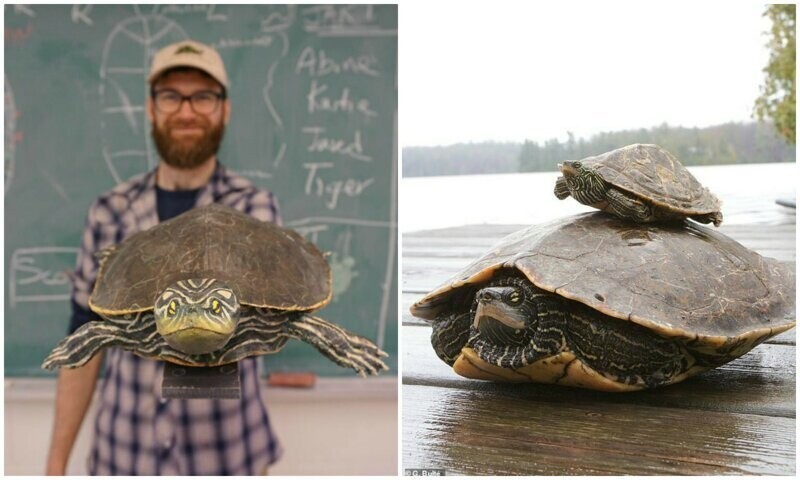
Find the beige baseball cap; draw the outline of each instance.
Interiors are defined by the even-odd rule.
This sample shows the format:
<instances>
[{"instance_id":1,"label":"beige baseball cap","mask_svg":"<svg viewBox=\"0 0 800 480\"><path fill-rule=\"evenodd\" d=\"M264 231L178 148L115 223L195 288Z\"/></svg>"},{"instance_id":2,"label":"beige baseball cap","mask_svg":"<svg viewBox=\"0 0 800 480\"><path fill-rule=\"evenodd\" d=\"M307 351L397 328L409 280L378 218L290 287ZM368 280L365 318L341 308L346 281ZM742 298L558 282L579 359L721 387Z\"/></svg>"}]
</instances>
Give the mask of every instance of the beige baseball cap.
<instances>
[{"instance_id":1,"label":"beige baseball cap","mask_svg":"<svg viewBox=\"0 0 800 480\"><path fill-rule=\"evenodd\" d=\"M229 85L227 74L222 60L218 52L210 46L191 40L184 40L167 46L161 49L154 55L149 76L146 82L151 83L164 72L169 69L177 67L190 67L198 69L207 73L227 89Z\"/></svg>"}]
</instances>

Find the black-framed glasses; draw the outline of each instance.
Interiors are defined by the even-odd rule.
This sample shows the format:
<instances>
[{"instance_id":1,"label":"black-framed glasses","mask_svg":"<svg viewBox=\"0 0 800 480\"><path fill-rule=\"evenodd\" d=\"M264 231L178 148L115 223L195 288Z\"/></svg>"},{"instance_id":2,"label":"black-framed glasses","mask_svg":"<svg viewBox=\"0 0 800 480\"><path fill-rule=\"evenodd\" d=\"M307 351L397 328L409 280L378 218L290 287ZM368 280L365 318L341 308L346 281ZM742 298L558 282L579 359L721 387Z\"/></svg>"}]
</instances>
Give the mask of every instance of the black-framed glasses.
<instances>
[{"instance_id":1,"label":"black-framed glasses","mask_svg":"<svg viewBox=\"0 0 800 480\"><path fill-rule=\"evenodd\" d=\"M176 91L169 89L157 91L152 93L155 108L160 112L169 114L177 112L181 107L184 101L188 100L192 109L195 113L207 115L215 112L224 98L225 94L212 91L202 91L196 92L191 95L183 95Z\"/></svg>"}]
</instances>

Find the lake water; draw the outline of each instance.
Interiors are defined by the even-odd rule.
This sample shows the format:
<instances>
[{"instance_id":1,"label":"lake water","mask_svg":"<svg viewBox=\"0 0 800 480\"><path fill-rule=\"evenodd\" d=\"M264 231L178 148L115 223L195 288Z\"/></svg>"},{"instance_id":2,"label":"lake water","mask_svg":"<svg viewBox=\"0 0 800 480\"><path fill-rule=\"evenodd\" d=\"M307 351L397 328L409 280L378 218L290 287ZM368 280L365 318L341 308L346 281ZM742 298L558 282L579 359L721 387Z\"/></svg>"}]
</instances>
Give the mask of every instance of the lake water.
<instances>
[{"instance_id":1,"label":"lake water","mask_svg":"<svg viewBox=\"0 0 800 480\"><path fill-rule=\"evenodd\" d=\"M594 210L577 202L570 197L560 202L554 195L553 189L558 172L537 172L531 173L421 177L401 179L399 219L401 233L471 224L536 224L572 214ZM725 224L781 224L795 221L795 211L775 204L777 198L795 199L798 174L795 163L775 163L688 167L694 176L721 199Z\"/></svg>"}]
</instances>

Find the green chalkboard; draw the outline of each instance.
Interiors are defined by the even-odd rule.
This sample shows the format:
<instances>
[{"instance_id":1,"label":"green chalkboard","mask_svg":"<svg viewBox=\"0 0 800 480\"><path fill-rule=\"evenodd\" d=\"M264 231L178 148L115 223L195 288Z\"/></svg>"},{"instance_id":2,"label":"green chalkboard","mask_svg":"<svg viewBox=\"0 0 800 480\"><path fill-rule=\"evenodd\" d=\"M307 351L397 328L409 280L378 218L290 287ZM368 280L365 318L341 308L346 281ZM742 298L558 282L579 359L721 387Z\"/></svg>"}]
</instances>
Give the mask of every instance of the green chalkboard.
<instances>
[{"instance_id":1,"label":"green chalkboard","mask_svg":"<svg viewBox=\"0 0 800 480\"><path fill-rule=\"evenodd\" d=\"M231 83L232 116L219 156L223 165L277 194L286 226L294 228L328 252L334 278L334 299L319 315L373 340L391 354L388 363L397 372L397 265L396 261L397 117L397 6L296 5L221 6L217 5L34 5L5 7L5 375L10 376L51 376L39 368L42 359L66 332L69 315L70 279L88 206L96 196L132 176L153 168L158 162L144 108L147 91L145 79L153 53L167 44L189 38L215 46L223 57ZM291 342L280 354L264 357L268 370L313 371L321 375L351 375L303 343Z\"/></svg>"}]
</instances>

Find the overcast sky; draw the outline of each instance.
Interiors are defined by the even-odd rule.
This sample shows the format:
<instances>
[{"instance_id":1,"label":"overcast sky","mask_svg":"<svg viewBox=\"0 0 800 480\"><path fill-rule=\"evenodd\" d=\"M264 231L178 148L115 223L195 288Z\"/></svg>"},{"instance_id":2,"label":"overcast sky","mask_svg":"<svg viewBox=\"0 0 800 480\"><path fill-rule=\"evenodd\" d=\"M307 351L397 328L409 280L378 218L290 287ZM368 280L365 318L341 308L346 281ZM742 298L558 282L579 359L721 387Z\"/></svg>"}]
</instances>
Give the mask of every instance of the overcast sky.
<instances>
[{"instance_id":1,"label":"overcast sky","mask_svg":"<svg viewBox=\"0 0 800 480\"><path fill-rule=\"evenodd\" d=\"M445 145L459 142L545 140L554 137L564 140L567 130L581 138L598 132L654 126L660 124L703 127L730 121L749 121L769 54L765 46L769 21L763 17L763 3L715 2L508 2L487 1L462 3L400 2L400 146Z\"/></svg>"}]
</instances>

